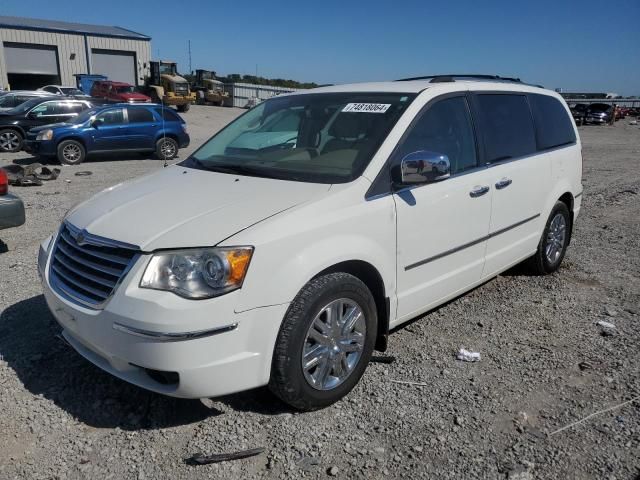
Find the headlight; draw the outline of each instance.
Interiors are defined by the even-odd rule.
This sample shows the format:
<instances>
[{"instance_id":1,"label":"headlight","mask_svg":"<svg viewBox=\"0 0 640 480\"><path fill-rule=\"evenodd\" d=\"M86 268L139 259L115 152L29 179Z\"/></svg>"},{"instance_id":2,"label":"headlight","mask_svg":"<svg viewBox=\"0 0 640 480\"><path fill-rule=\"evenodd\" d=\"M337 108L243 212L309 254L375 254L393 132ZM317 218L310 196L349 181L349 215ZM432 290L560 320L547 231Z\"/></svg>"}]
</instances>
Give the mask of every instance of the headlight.
<instances>
[{"instance_id":1,"label":"headlight","mask_svg":"<svg viewBox=\"0 0 640 480\"><path fill-rule=\"evenodd\" d=\"M145 288L170 291L182 297L193 299L202 299L215 297L232 291L241 288L253 253L253 247L224 247L220 248L188 249L160 252L153 255L145 271L140 283L140 288Z\"/></svg>"},{"instance_id":2,"label":"headlight","mask_svg":"<svg viewBox=\"0 0 640 480\"><path fill-rule=\"evenodd\" d=\"M53 130L49 129L39 132L36 138L37 141L46 140L51 140L53 137Z\"/></svg>"},{"instance_id":3,"label":"headlight","mask_svg":"<svg viewBox=\"0 0 640 480\"><path fill-rule=\"evenodd\" d=\"M187 125L188 124L185 123L181 124L183 131L185 134L188 133L187 129Z\"/></svg>"}]
</instances>

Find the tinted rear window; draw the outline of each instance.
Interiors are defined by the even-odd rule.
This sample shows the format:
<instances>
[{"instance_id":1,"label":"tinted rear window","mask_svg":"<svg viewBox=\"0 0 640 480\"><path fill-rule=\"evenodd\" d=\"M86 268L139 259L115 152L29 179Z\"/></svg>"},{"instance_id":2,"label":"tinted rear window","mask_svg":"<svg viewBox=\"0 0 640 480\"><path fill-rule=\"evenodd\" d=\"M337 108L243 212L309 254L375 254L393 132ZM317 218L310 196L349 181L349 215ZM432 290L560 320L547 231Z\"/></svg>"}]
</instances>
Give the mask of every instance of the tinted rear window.
<instances>
[{"instance_id":1,"label":"tinted rear window","mask_svg":"<svg viewBox=\"0 0 640 480\"><path fill-rule=\"evenodd\" d=\"M181 121L180 117L175 113L169 109L157 108L156 110L162 117L165 121Z\"/></svg>"},{"instance_id":2,"label":"tinted rear window","mask_svg":"<svg viewBox=\"0 0 640 480\"><path fill-rule=\"evenodd\" d=\"M127 109L128 119L129 123L149 123L154 121L153 113L145 108L128 107Z\"/></svg>"},{"instance_id":3,"label":"tinted rear window","mask_svg":"<svg viewBox=\"0 0 640 480\"><path fill-rule=\"evenodd\" d=\"M479 94L477 100L479 119L482 129L485 147L486 161L491 162L528 155L537 151L535 134L528 102L525 95L499 94Z\"/></svg>"},{"instance_id":4,"label":"tinted rear window","mask_svg":"<svg viewBox=\"0 0 640 480\"><path fill-rule=\"evenodd\" d=\"M576 141L575 133L572 122L564 107L558 99L545 95L533 94L529 96L538 137L538 149L546 149L568 144L572 143Z\"/></svg>"}]
</instances>

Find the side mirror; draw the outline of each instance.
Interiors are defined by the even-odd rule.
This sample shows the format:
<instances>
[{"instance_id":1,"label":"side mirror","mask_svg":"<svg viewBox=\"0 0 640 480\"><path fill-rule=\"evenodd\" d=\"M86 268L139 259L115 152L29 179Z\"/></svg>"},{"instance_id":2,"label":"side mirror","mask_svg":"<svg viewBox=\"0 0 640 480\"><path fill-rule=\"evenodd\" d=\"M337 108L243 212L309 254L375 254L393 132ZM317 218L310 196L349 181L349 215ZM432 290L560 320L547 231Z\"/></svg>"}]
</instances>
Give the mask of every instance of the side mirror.
<instances>
[{"instance_id":1,"label":"side mirror","mask_svg":"<svg viewBox=\"0 0 640 480\"><path fill-rule=\"evenodd\" d=\"M427 151L416 151L405 156L401 161L399 183L405 185L431 183L440 181L450 177L450 162L448 156L437 152Z\"/></svg>"},{"instance_id":2,"label":"side mirror","mask_svg":"<svg viewBox=\"0 0 640 480\"><path fill-rule=\"evenodd\" d=\"M97 129L99 126L103 125L103 120L99 119L94 119L91 124L92 126L93 127Z\"/></svg>"}]
</instances>

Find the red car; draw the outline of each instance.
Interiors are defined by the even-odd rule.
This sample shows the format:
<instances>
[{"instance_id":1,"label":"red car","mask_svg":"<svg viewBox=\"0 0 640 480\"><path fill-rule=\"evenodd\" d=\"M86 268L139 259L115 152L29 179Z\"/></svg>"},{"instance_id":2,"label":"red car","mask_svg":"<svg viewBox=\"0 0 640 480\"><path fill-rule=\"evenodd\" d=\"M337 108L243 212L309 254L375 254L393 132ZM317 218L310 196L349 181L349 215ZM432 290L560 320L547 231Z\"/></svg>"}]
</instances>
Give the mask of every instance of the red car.
<instances>
[{"instance_id":1,"label":"red car","mask_svg":"<svg viewBox=\"0 0 640 480\"><path fill-rule=\"evenodd\" d=\"M100 98L110 102L125 103L151 103L151 98L136 91L134 86L124 82L106 81L95 81L92 86L91 91L91 97Z\"/></svg>"}]
</instances>

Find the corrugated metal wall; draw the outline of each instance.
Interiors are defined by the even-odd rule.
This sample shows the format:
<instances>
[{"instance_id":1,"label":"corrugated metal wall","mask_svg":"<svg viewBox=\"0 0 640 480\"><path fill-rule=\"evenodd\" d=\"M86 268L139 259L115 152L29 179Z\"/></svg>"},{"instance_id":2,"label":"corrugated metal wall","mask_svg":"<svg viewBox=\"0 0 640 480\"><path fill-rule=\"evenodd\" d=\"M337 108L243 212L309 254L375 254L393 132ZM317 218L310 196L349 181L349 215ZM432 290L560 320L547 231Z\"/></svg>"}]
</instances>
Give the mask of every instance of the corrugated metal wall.
<instances>
[{"instance_id":1,"label":"corrugated metal wall","mask_svg":"<svg viewBox=\"0 0 640 480\"><path fill-rule=\"evenodd\" d=\"M40 45L49 45L56 46L58 50L58 58L61 81L62 85L75 85L75 79L74 74L88 73L84 34L72 34L0 28L0 42L9 42ZM149 74L150 50L150 41L104 37L94 37L87 34L87 40L90 54L92 48L135 52L137 63L138 83L142 84L145 76ZM0 48L0 85L7 89L8 81L4 55L4 48ZM70 58L75 54L74 60Z\"/></svg>"},{"instance_id":2,"label":"corrugated metal wall","mask_svg":"<svg viewBox=\"0 0 640 480\"><path fill-rule=\"evenodd\" d=\"M287 88L263 85L257 85L242 83L236 83L232 84L226 84L225 89L233 99L233 106L243 108L245 107L249 98L256 97L262 100L268 99L278 94L292 92L300 89Z\"/></svg>"}]
</instances>

